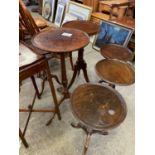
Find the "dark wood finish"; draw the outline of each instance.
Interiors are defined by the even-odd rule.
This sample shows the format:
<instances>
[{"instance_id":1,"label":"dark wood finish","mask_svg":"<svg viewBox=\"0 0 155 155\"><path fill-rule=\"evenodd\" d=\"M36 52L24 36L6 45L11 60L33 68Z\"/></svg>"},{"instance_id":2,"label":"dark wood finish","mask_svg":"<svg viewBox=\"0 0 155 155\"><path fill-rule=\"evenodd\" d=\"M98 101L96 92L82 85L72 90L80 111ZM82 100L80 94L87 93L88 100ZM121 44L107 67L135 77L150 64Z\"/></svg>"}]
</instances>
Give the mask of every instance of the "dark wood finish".
<instances>
[{"instance_id":1,"label":"dark wood finish","mask_svg":"<svg viewBox=\"0 0 155 155\"><path fill-rule=\"evenodd\" d=\"M32 44L36 47L43 50L48 51L50 53L58 53L71 52L77 50L86 46L89 42L88 42L89 40L88 35L83 32L79 30L63 28L62 28L54 30L50 30L48 31L42 32L36 35L32 38ZM72 34L72 36L70 37L64 36L61 34L66 33Z\"/></svg>"},{"instance_id":2,"label":"dark wood finish","mask_svg":"<svg viewBox=\"0 0 155 155\"><path fill-rule=\"evenodd\" d=\"M64 95L62 99L59 103L60 104L64 99L69 98L68 82L66 73L65 56L67 53L71 53L76 50L78 50L78 61L77 65L85 63L83 59L83 49L89 42L89 38L87 34L82 31L74 29L62 28L61 29L57 29L53 31L50 31L42 32L36 35L32 38L32 44L39 49L48 51L50 53L56 53L60 55L61 61L61 83L63 87L63 95ZM86 75L86 65L83 69L86 80L87 82L88 80ZM67 33L72 34L70 37L62 35L62 34ZM76 67L74 67L74 72L76 72ZM75 79L74 77L74 80L70 80L72 81L72 84ZM69 86L71 86L70 83ZM79 68L82 66L78 67Z\"/></svg>"},{"instance_id":3,"label":"dark wood finish","mask_svg":"<svg viewBox=\"0 0 155 155\"><path fill-rule=\"evenodd\" d=\"M100 28L99 25L94 23L90 21L84 21L77 20L73 21L69 21L63 24L62 27L67 28L73 28L78 29L85 32L90 36L91 36L98 33Z\"/></svg>"},{"instance_id":4,"label":"dark wood finish","mask_svg":"<svg viewBox=\"0 0 155 155\"><path fill-rule=\"evenodd\" d=\"M105 59L98 62L95 67L96 69L97 74L99 75L101 79L109 83L109 84L116 85L129 85L134 83L135 81L135 76L134 67L130 64L123 61L113 60L107 59Z\"/></svg>"},{"instance_id":5,"label":"dark wood finish","mask_svg":"<svg viewBox=\"0 0 155 155\"><path fill-rule=\"evenodd\" d=\"M23 138L25 134L32 112L54 112L54 116L56 113L58 117L58 119L61 119L61 117L59 109L56 95L55 90L52 79L51 78L50 70L48 64L47 60L43 56L39 56L35 53L31 50L33 49L28 48L29 52L24 53L23 51L20 51L20 57L23 57L19 60L22 61L24 61L24 63L20 62L19 65L19 83L23 83L21 82L26 79L31 77L33 83L35 88L36 92L33 99L32 104L28 106L28 109L19 109L20 112L29 112L28 116L24 130L22 134L21 133L19 134L23 136L22 139L22 140L25 146L26 146L26 144ZM52 98L53 96L54 108L50 109L33 109L33 108L37 94L39 95L39 90L38 92L37 86L35 82L34 75L42 71L45 71L47 74L47 78L49 85L51 93ZM31 59L32 54L30 53L33 53L34 57L32 58ZM24 46L27 44L21 44ZM25 55L24 56L24 57L21 56ZM28 61L25 60L29 59L28 60Z\"/></svg>"},{"instance_id":6,"label":"dark wood finish","mask_svg":"<svg viewBox=\"0 0 155 155\"><path fill-rule=\"evenodd\" d=\"M99 31L99 25L94 23L90 21L84 21L76 20L74 21L70 21L65 23L62 27L68 28L72 28L84 31L85 32L90 36L91 36L95 34ZM73 76L71 80L69 85L68 86L69 89L75 80L77 73L79 76L81 68L83 71L86 82L89 82L89 79L87 73L87 65L84 60L83 58L83 54L84 50L82 47L81 49L79 49L78 55L78 59L75 64L74 67L74 71Z\"/></svg>"},{"instance_id":7,"label":"dark wood finish","mask_svg":"<svg viewBox=\"0 0 155 155\"><path fill-rule=\"evenodd\" d=\"M134 56L134 55L131 50L127 48L120 45L114 44L105 44L107 45L103 45L101 48L101 54L104 58L111 59L116 59L126 61L132 61Z\"/></svg>"},{"instance_id":8,"label":"dark wood finish","mask_svg":"<svg viewBox=\"0 0 155 155\"><path fill-rule=\"evenodd\" d=\"M79 121L80 122L76 125L72 123L71 125L76 128L81 128L85 131L87 135L85 144L84 146L83 155L85 155L87 151L89 144L90 138L93 133L97 133L101 134L106 135L108 134L108 130L116 127L122 123L125 118L127 113L127 109L126 104L124 100L120 94L115 90L110 87L104 85L88 84L85 84L78 86L74 91L71 97L71 108L74 115Z\"/></svg>"}]
</instances>

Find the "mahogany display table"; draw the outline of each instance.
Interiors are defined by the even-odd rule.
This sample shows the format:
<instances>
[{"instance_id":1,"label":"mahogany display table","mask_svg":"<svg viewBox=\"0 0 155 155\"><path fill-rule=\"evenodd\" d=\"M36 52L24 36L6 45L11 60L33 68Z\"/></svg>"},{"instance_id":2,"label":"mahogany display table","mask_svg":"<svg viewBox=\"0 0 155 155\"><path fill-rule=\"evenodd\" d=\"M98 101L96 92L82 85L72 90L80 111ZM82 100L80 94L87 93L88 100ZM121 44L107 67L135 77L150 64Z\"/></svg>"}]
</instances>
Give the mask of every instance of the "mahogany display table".
<instances>
[{"instance_id":1,"label":"mahogany display table","mask_svg":"<svg viewBox=\"0 0 155 155\"><path fill-rule=\"evenodd\" d=\"M135 76L134 67L130 64L123 61L109 59L105 59L98 62L95 67L96 69L96 71L99 76L103 81L100 82L102 82L104 81L110 84L114 89L115 87L115 85L122 85L124 86L133 84L135 81Z\"/></svg>"},{"instance_id":2,"label":"mahogany display table","mask_svg":"<svg viewBox=\"0 0 155 155\"><path fill-rule=\"evenodd\" d=\"M87 135L85 144L83 152L83 155L85 155L88 148L89 143L91 135L94 133L98 133L100 134L107 135L109 130L110 129L114 128L121 124L125 118L127 113L127 109L126 104L124 100L120 94L115 90L110 87L102 85L90 84L85 84L78 86L74 91L71 97L71 108L74 115L77 119L78 119L79 123L75 125L73 122L71 125L76 128L81 128L85 131Z\"/></svg>"},{"instance_id":3,"label":"mahogany display table","mask_svg":"<svg viewBox=\"0 0 155 155\"><path fill-rule=\"evenodd\" d=\"M104 58L111 59L116 59L124 61L132 61L134 56L134 55L131 50L127 48L120 45L114 44L106 44L102 46L101 49L101 54Z\"/></svg>"},{"instance_id":4,"label":"mahogany display table","mask_svg":"<svg viewBox=\"0 0 155 155\"><path fill-rule=\"evenodd\" d=\"M86 64L83 58L83 54L84 50L83 49L89 42L89 38L87 34L82 31L74 29L62 28L58 29L52 30L42 32L36 35L32 38L32 44L36 47L42 50L47 51L48 55L50 53L56 53L60 55L61 63L61 83L63 87L63 97L60 101L59 104L61 104L61 103L64 99L69 98L69 88L73 83L75 79L74 77L76 73L78 69L82 69L84 74L85 79L88 83L89 80L88 79L86 67ZM76 63L77 69L77 70L74 70L73 77L69 85L68 86L68 81L66 73L65 54L70 53L77 50L78 50L78 58Z\"/></svg>"},{"instance_id":5,"label":"mahogany display table","mask_svg":"<svg viewBox=\"0 0 155 155\"><path fill-rule=\"evenodd\" d=\"M78 20L72 20L74 21L69 21L63 24L62 27L67 28L73 28L78 29L85 32L90 36L94 35L98 33L100 29L100 26L99 25L94 23L90 21Z\"/></svg>"}]
</instances>

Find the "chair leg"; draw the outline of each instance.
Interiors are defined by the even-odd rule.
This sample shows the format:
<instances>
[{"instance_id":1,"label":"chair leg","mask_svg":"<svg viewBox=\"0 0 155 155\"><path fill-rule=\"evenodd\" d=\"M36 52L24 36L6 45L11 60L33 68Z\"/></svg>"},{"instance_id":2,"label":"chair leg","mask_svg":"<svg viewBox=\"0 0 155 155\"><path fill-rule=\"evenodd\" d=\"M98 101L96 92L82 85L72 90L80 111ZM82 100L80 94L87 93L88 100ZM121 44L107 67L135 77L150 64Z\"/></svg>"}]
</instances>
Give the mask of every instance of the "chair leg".
<instances>
[{"instance_id":1,"label":"chair leg","mask_svg":"<svg viewBox=\"0 0 155 155\"><path fill-rule=\"evenodd\" d=\"M28 144L25 138L20 129L19 127L19 136L21 139L25 147L28 148Z\"/></svg>"},{"instance_id":2,"label":"chair leg","mask_svg":"<svg viewBox=\"0 0 155 155\"><path fill-rule=\"evenodd\" d=\"M42 98L41 97L41 96L38 89L34 76L31 76L31 79L36 92L38 99Z\"/></svg>"},{"instance_id":3,"label":"chair leg","mask_svg":"<svg viewBox=\"0 0 155 155\"><path fill-rule=\"evenodd\" d=\"M52 79L52 78L49 67L48 62L47 63L47 77L49 84L51 92L51 94L53 97L53 99L56 110L57 115L59 120L61 120L61 117L58 103L55 91L54 85Z\"/></svg>"}]
</instances>

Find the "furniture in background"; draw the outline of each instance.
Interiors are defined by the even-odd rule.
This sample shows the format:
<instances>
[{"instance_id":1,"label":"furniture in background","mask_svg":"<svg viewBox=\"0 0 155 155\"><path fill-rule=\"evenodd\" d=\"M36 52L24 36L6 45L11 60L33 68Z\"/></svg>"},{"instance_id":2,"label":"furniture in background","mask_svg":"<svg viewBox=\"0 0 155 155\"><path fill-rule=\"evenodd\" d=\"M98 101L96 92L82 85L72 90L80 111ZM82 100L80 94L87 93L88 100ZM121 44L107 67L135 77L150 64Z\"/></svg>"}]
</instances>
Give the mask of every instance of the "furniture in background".
<instances>
[{"instance_id":1,"label":"furniture in background","mask_svg":"<svg viewBox=\"0 0 155 155\"><path fill-rule=\"evenodd\" d=\"M118 126L122 123L125 118L127 113L127 109L126 104L124 100L120 94L115 90L110 87L104 85L90 84L85 84L78 86L74 91L71 97L71 108L72 112L75 117L80 122L76 124L72 123L71 125L76 128L79 128L84 130L87 136L86 137L86 141L84 145L83 154L81 155L86 155L90 140L92 134L96 133L104 135L108 135L110 130Z\"/></svg>"},{"instance_id":2,"label":"furniture in background","mask_svg":"<svg viewBox=\"0 0 155 155\"><path fill-rule=\"evenodd\" d=\"M117 18L121 18L121 17L125 16L125 14L128 8L129 4L130 3L125 0L126 1L119 1L119 2L112 0L114 1L100 1L99 4L99 12L93 12L91 18L92 21L99 23L103 20L109 20Z\"/></svg>"},{"instance_id":3,"label":"furniture in background","mask_svg":"<svg viewBox=\"0 0 155 155\"><path fill-rule=\"evenodd\" d=\"M104 59L97 62L97 63L95 67L96 71L96 72L101 79L100 83L103 82L104 82L108 83L111 87L115 88L115 85L125 86L133 84L135 81L135 74L133 65L124 61L117 60L111 59Z\"/></svg>"},{"instance_id":4,"label":"furniture in background","mask_svg":"<svg viewBox=\"0 0 155 155\"><path fill-rule=\"evenodd\" d=\"M86 5L91 6L93 8L93 12L97 12L98 10L98 8L100 0L83 0L83 4Z\"/></svg>"},{"instance_id":5,"label":"furniture in background","mask_svg":"<svg viewBox=\"0 0 155 155\"><path fill-rule=\"evenodd\" d=\"M33 20L33 18L25 5L23 1L24 0L19 0L19 13L20 11L19 20L19 28L21 35L22 36L23 36L22 40L24 40L26 35L32 34L31 35L33 34L31 33L33 30L34 29L37 31L35 32L39 32L39 30L43 29L47 27L48 27L48 25L46 21L44 19L40 18L34 18Z\"/></svg>"},{"instance_id":6,"label":"furniture in background","mask_svg":"<svg viewBox=\"0 0 155 155\"><path fill-rule=\"evenodd\" d=\"M51 77L50 71L47 60L43 56L39 55L37 55L34 51L36 50L29 47L29 46L24 43L20 43L20 47L19 64L19 84L21 85L24 80L28 78L30 78L32 79L32 83L35 89L35 94L33 99L32 104L28 105L28 108L21 108L20 107L19 112L29 112L26 122L23 132L19 128L19 135L25 147L28 147L28 145L25 139L25 135L28 125L32 112L53 112L54 114L52 118L54 118L55 114L57 114L59 121L61 118L61 117L58 104L54 86ZM42 71L45 71L47 75L47 78L49 85L51 93L51 95L53 98L54 108L38 109L34 109L33 107L37 96L40 97L40 94L35 81L34 75Z\"/></svg>"}]
</instances>

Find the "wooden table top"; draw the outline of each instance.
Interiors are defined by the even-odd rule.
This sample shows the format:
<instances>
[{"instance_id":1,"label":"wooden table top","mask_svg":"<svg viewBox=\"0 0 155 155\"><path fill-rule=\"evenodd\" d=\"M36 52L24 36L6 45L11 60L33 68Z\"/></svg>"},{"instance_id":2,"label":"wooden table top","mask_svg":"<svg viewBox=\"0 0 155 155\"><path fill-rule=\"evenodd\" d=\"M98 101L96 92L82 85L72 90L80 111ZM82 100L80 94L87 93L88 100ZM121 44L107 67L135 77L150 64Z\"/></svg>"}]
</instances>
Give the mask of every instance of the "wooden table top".
<instances>
[{"instance_id":1,"label":"wooden table top","mask_svg":"<svg viewBox=\"0 0 155 155\"><path fill-rule=\"evenodd\" d=\"M85 84L78 86L74 91L71 97L71 105L72 111L75 116L80 122L81 123L85 125L91 129L100 130L109 129L113 128L117 126L125 119L127 112L126 104L124 100L120 94L115 90L110 87L102 85L96 84Z\"/></svg>"},{"instance_id":2,"label":"wooden table top","mask_svg":"<svg viewBox=\"0 0 155 155\"><path fill-rule=\"evenodd\" d=\"M128 0L109 0L105 1L100 1L99 3L110 6L113 4L120 4L128 2Z\"/></svg>"},{"instance_id":3,"label":"wooden table top","mask_svg":"<svg viewBox=\"0 0 155 155\"><path fill-rule=\"evenodd\" d=\"M38 48L42 50L48 51L50 54L50 52L54 53L71 52L79 49L84 47L89 43L89 39L88 35L84 32L79 30L66 28L61 28L59 29L44 31L35 35L31 40L33 45Z\"/></svg>"},{"instance_id":4,"label":"wooden table top","mask_svg":"<svg viewBox=\"0 0 155 155\"><path fill-rule=\"evenodd\" d=\"M62 27L67 28L73 28L81 30L85 32L90 36L97 34L99 32L100 26L99 25L94 23L90 21L78 20L72 20L74 21L69 21L65 23L64 23Z\"/></svg>"},{"instance_id":5,"label":"wooden table top","mask_svg":"<svg viewBox=\"0 0 155 155\"><path fill-rule=\"evenodd\" d=\"M100 61L95 65L97 74L101 77L101 79L111 84L118 85L129 85L134 83L135 81L135 75L134 68L131 64L121 61L109 59L105 59Z\"/></svg>"},{"instance_id":6,"label":"wooden table top","mask_svg":"<svg viewBox=\"0 0 155 155\"><path fill-rule=\"evenodd\" d=\"M131 17L124 17L120 18L112 19L111 22L115 23L128 28L135 30L135 19L134 19Z\"/></svg>"},{"instance_id":7,"label":"wooden table top","mask_svg":"<svg viewBox=\"0 0 155 155\"><path fill-rule=\"evenodd\" d=\"M131 61L133 59L134 55L131 50L127 48L120 45L112 44L106 44L102 46L101 49L101 55L105 58L112 59L116 59L126 61Z\"/></svg>"}]
</instances>

